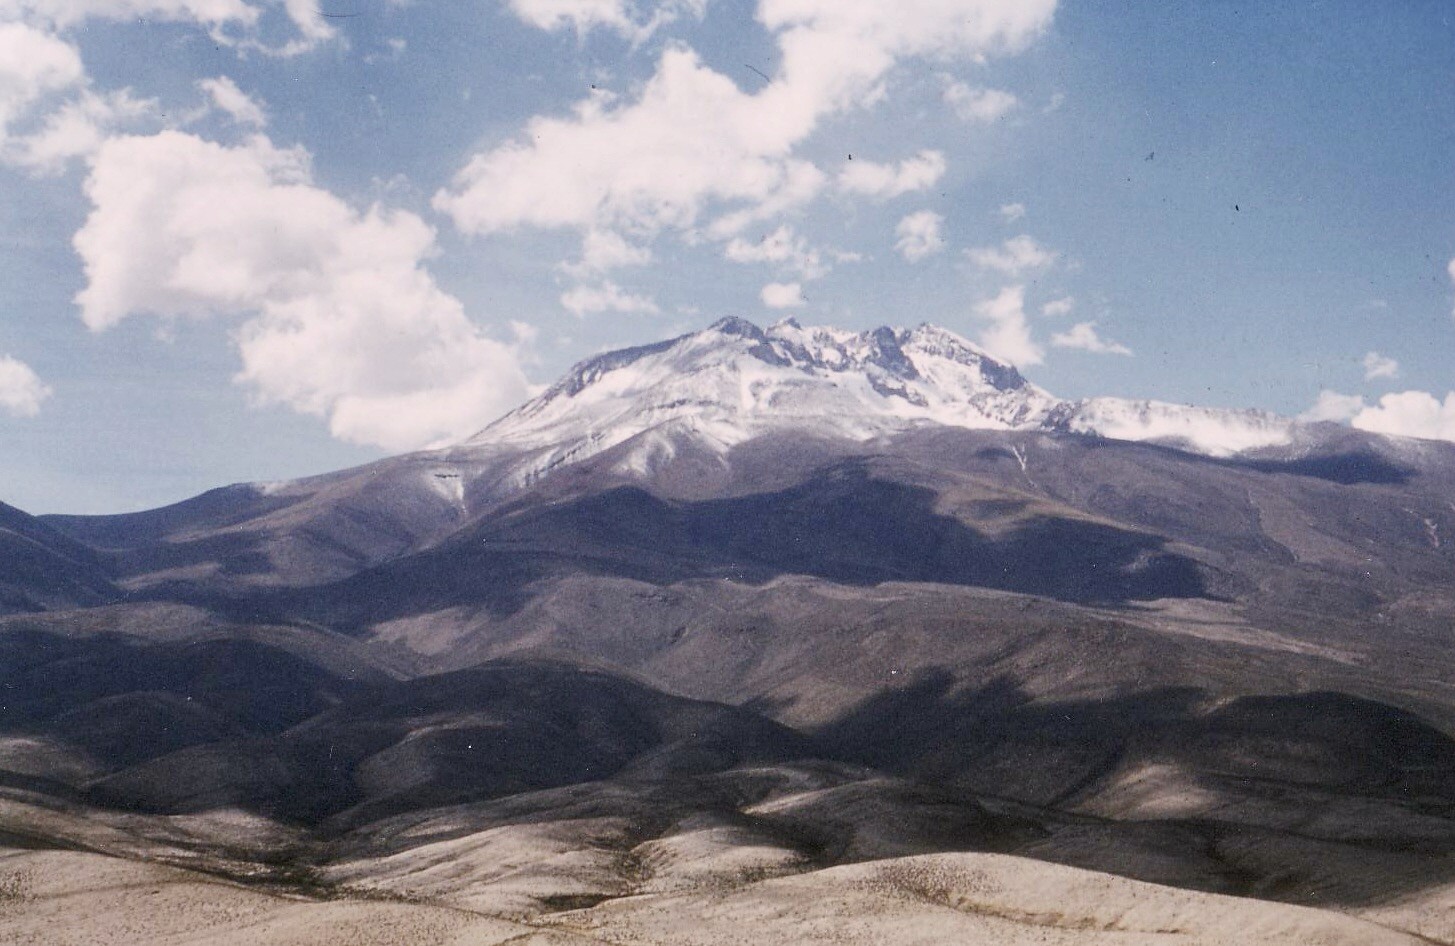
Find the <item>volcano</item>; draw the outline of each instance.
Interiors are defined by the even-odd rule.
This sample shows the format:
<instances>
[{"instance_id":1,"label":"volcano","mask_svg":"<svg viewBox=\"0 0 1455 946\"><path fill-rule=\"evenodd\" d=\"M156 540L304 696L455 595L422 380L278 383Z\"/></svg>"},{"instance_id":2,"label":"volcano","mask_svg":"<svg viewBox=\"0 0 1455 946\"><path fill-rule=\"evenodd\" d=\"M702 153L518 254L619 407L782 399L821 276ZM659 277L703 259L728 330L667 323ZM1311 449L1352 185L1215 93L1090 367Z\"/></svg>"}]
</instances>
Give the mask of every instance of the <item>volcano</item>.
<instances>
[{"instance_id":1,"label":"volcano","mask_svg":"<svg viewBox=\"0 0 1455 946\"><path fill-rule=\"evenodd\" d=\"M0 506L0 725L0 930L39 935L57 897L88 897L98 922L143 922L107 877L171 892L175 903L227 902L215 915L150 913L154 939L199 943L309 929L430 929L483 942L729 942L735 917L755 917L766 942L796 942L814 929L859 930L864 942L973 941L1116 941L1455 942L1455 893L1455 445L1385 437L1267 414L1108 398L1061 400L955 333L933 326L855 331L727 319L687 336L589 358L531 401L463 442L304 480L228 486L164 509L119 516L32 516Z\"/></svg>"}]
</instances>

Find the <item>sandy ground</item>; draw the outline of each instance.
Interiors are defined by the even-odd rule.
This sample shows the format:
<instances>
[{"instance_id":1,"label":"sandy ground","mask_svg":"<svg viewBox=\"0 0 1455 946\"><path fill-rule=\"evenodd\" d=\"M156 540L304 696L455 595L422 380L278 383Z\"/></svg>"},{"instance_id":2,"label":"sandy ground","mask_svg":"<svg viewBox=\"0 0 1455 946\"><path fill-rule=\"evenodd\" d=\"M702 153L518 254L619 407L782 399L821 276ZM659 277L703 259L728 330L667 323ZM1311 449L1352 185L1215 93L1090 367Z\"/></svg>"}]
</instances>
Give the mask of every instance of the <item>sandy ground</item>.
<instances>
[{"instance_id":1,"label":"sandy ground","mask_svg":"<svg viewBox=\"0 0 1455 946\"><path fill-rule=\"evenodd\" d=\"M77 852L7 852L0 856L0 941L13 946L303 946L404 946L409 943L448 946L491 946L534 933L527 927L448 907L358 899L317 901L247 888L188 871ZM539 943L582 942L578 937L551 934Z\"/></svg>"},{"instance_id":2,"label":"sandy ground","mask_svg":"<svg viewBox=\"0 0 1455 946\"><path fill-rule=\"evenodd\" d=\"M689 890L612 898L592 907L511 920L489 915L489 897L467 884L454 886L442 901L418 902L349 896L322 900L238 885L203 874L85 852L0 851L0 942L21 946L492 946L567 946L593 943L707 946L790 944L997 944L1117 944L1287 944L1291 946L1375 946L1429 942L1354 917L1286 905L1200 894L1005 855L951 854L901 858L766 879L701 885ZM522 891L517 884L501 905L514 908Z\"/></svg>"}]
</instances>

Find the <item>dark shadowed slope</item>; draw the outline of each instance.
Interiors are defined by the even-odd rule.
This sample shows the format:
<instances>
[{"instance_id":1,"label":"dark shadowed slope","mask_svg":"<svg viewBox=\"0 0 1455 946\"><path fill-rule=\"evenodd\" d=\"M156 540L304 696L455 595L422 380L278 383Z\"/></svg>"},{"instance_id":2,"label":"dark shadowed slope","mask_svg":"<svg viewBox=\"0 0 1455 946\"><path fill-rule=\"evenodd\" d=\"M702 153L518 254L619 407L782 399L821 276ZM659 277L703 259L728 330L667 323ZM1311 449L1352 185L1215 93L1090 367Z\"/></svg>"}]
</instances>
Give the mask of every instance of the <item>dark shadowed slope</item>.
<instances>
[{"instance_id":1,"label":"dark shadowed slope","mask_svg":"<svg viewBox=\"0 0 1455 946\"><path fill-rule=\"evenodd\" d=\"M621 486L534 504L518 503L480 521L435 548L391 562L331 586L256 599L278 611L350 628L463 605L508 615L529 601L531 584L546 578L580 574L632 579L661 584L699 579L721 579L760 584L785 575L806 575L845 585L870 586L889 581L930 582L1019 591L1071 601L1107 602L1204 595L1204 578L1196 561L1167 550L1161 537L1043 503L1009 524L992 508L993 522L938 511L936 492L911 482L898 481L855 461L823 469L791 489L699 502L664 499L636 486Z\"/></svg>"},{"instance_id":2,"label":"dark shadowed slope","mask_svg":"<svg viewBox=\"0 0 1455 946\"><path fill-rule=\"evenodd\" d=\"M0 503L0 614L91 606L116 600L120 593L113 585L101 558L93 549L13 507Z\"/></svg>"}]
</instances>

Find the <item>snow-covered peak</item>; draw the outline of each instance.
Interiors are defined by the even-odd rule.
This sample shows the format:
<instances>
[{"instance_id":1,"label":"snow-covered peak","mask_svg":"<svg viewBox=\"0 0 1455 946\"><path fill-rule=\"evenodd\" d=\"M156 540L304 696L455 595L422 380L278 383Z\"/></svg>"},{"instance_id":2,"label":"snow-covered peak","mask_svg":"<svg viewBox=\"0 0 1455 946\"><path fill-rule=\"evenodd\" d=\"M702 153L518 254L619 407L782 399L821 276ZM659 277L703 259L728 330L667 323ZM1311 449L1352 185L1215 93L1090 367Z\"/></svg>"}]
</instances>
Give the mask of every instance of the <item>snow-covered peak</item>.
<instances>
[{"instance_id":1,"label":"snow-covered peak","mask_svg":"<svg viewBox=\"0 0 1455 946\"><path fill-rule=\"evenodd\" d=\"M545 394L473 437L469 444L504 444L540 448L570 445L594 453L651 430L690 431L724 448L770 430L792 428L810 434L861 439L920 423L1007 429L1040 422L1059 402L984 351L943 329L927 326L908 330L883 327L863 332L803 326L789 319L764 329L744 320L729 318L702 331L662 343L604 354L580 363Z\"/></svg>"},{"instance_id":2,"label":"snow-covered peak","mask_svg":"<svg viewBox=\"0 0 1455 946\"><path fill-rule=\"evenodd\" d=\"M529 476L633 441L634 448L621 462L636 472L648 472L687 443L719 453L764 433L787 430L803 436L865 440L923 424L984 429L1065 431L1128 440L1151 440L1210 455L1227 455L1291 442L1294 422L1258 412L1227 411L1109 398L1064 402L1029 382L1015 369L957 334L930 324L911 329L883 327L861 332L782 321L765 329L743 319L725 318L705 330L655 344L606 353L581 362L548 391L465 442L464 447L503 447L532 453Z\"/></svg>"}]
</instances>

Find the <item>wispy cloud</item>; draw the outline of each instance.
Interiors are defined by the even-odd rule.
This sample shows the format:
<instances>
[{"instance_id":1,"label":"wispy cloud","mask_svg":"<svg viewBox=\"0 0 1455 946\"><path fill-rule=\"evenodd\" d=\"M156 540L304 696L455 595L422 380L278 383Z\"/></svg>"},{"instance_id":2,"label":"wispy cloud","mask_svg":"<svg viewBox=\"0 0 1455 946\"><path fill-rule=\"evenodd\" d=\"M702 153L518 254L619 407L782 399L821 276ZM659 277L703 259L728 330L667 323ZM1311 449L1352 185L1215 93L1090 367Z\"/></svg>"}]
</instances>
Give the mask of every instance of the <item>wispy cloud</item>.
<instances>
[{"instance_id":1,"label":"wispy cloud","mask_svg":"<svg viewBox=\"0 0 1455 946\"><path fill-rule=\"evenodd\" d=\"M1393 379L1398 377L1400 372L1400 366L1397 360L1374 351L1369 351L1362 360L1365 380L1370 381L1380 379Z\"/></svg>"},{"instance_id":2,"label":"wispy cloud","mask_svg":"<svg viewBox=\"0 0 1455 946\"><path fill-rule=\"evenodd\" d=\"M996 297L976 303L974 314L984 322L988 323L979 336L977 341L993 355L1021 367L1040 364L1044 359L1044 349L1034 341L1024 307L1024 287L1017 285L1004 288Z\"/></svg>"},{"instance_id":3,"label":"wispy cloud","mask_svg":"<svg viewBox=\"0 0 1455 946\"><path fill-rule=\"evenodd\" d=\"M1028 235L1022 235L1007 240L999 246L972 248L965 251L966 257L975 265L983 269L992 270L1013 278L1017 278L1028 272L1049 267L1057 261L1060 254L1044 246Z\"/></svg>"},{"instance_id":4,"label":"wispy cloud","mask_svg":"<svg viewBox=\"0 0 1455 946\"><path fill-rule=\"evenodd\" d=\"M838 177L838 187L845 192L866 196L876 200L886 200L908 193L925 190L939 181L946 171L946 159L940 151L926 150L913 157L891 165L862 160L850 160L845 164Z\"/></svg>"},{"instance_id":5,"label":"wispy cloud","mask_svg":"<svg viewBox=\"0 0 1455 946\"><path fill-rule=\"evenodd\" d=\"M657 313L659 309L655 302L647 296L629 292L610 280L594 286L577 286L564 293L561 297L562 306L579 317L607 312L626 313Z\"/></svg>"},{"instance_id":6,"label":"wispy cloud","mask_svg":"<svg viewBox=\"0 0 1455 946\"><path fill-rule=\"evenodd\" d=\"M1322 390L1314 405L1300 414L1298 419L1308 422L1329 422L1347 423L1366 408L1365 398L1357 395L1346 395L1330 390Z\"/></svg>"},{"instance_id":7,"label":"wispy cloud","mask_svg":"<svg viewBox=\"0 0 1455 946\"><path fill-rule=\"evenodd\" d=\"M761 300L765 306L771 309L784 309L801 307L806 304L800 283L769 283L763 287L760 294Z\"/></svg>"},{"instance_id":8,"label":"wispy cloud","mask_svg":"<svg viewBox=\"0 0 1455 946\"><path fill-rule=\"evenodd\" d=\"M896 227L896 248L908 262L917 262L943 250L945 242L942 233L944 218L940 215L931 211L919 211L903 218Z\"/></svg>"},{"instance_id":9,"label":"wispy cloud","mask_svg":"<svg viewBox=\"0 0 1455 946\"><path fill-rule=\"evenodd\" d=\"M1455 259L1452 259L1448 265L1447 271L1453 283L1455 281Z\"/></svg>"},{"instance_id":10,"label":"wispy cloud","mask_svg":"<svg viewBox=\"0 0 1455 946\"><path fill-rule=\"evenodd\" d=\"M962 82L955 82L947 87L943 96L945 102L950 105L961 119L966 121L988 123L1002 118L1019 106L1020 101L1014 94L1000 89L972 87Z\"/></svg>"},{"instance_id":11,"label":"wispy cloud","mask_svg":"<svg viewBox=\"0 0 1455 946\"><path fill-rule=\"evenodd\" d=\"M593 231L585 234L582 240L582 252L579 261L562 264L562 270L569 275L582 280L620 268L646 265L652 261L653 254L650 248L632 243L619 234L611 231Z\"/></svg>"},{"instance_id":12,"label":"wispy cloud","mask_svg":"<svg viewBox=\"0 0 1455 946\"><path fill-rule=\"evenodd\" d=\"M1023 203L1015 202L1005 204L1000 207L998 211L999 216L1007 223L1014 223L1019 221L1025 217L1027 213L1027 208Z\"/></svg>"},{"instance_id":13,"label":"wispy cloud","mask_svg":"<svg viewBox=\"0 0 1455 946\"><path fill-rule=\"evenodd\" d=\"M1067 296L1049 301L1041 306L1041 315L1048 317L1063 317L1070 314L1075 309L1075 298Z\"/></svg>"},{"instance_id":14,"label":"wispy cloud","mask_svg":"<svg viewBox=\"0 0 1455 946\"><path fill-rule=\"evenodd\" d=\"M1056 347L1085 351L1091 353L1130 356L1134 353L1125 345L1105 339L1099 334L1094 321L1077 323L1067 331L1052 335L1051 344Z\"/></svg>"},{"instance_id":15,"label":"wispy cloud","mask_svg":"<svg viewBox=\"0 0 1455 946\"><path fill-rule=\"evenodd\" d=\"M737 236L729 241L724 249L724 257L733 262L746 264L759 263L775 265L787 271L797 273L801 278L811 280L821 278L829 272L830 268L823 259L822 253L813 247L790 226L785 224L755 240Z\"/></svg>"},{"instance_id":16,"label":"wispy cloud","mask_svg":"<svg viewBox=\"0 0 1455 946\"><path fill-rule=\"evenodd\" d=\"M209 98L215 108L227 115L238 124L260 129L267 125L267 119L263 107L239 88L233 80L225 76L200 80L197 85Z\"/></svg>"},{"instance_id":17,"label":"wispy cloud","mask_svg":"<svg viewBox=\"0 0 1455 946\"><path fill-rule=\"evenodd\" d=\"M508 0L509 7L522 21L538 28L548 30L573 29L579 36L597 28L606 28L637 42L642 42L658 29L685 14L702 16L708 0L663 0L657 3L650 16L643 16L638 12L637 5L626 0Z\"/></svg>"}]
</instances>

